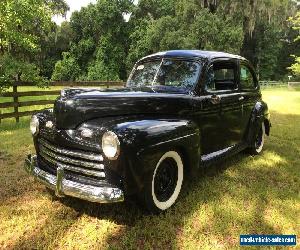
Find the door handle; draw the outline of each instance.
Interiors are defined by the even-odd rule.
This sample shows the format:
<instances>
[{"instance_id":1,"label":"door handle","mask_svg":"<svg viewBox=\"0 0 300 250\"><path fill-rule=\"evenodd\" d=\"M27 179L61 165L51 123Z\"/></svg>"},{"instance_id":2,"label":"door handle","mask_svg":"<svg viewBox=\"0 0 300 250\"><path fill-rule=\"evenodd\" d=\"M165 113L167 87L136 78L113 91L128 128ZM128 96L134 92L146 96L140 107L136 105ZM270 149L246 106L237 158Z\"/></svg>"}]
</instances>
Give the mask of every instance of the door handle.
<instances>
[{"instance_id":1,"label":"door handle","mask_svg":"<svg viewBox=\"0 0 300 250\"><path fill-rule=\"evenodd\" d=\"M242 101L244 100L244 96L240 96L242 97L238 97L240 98L237 100Z\"/></svg>"},{"instance_id":2,"label":"door handle","mask_svg":"<svg viewBox=\"0 0 300 250\"><path fill-rule=\"evenodd\" d=\"M211 103L214 104L219 104L221 100L221 97L218 95L212 95L210 99Z\"/></svg>"}]
</instances>

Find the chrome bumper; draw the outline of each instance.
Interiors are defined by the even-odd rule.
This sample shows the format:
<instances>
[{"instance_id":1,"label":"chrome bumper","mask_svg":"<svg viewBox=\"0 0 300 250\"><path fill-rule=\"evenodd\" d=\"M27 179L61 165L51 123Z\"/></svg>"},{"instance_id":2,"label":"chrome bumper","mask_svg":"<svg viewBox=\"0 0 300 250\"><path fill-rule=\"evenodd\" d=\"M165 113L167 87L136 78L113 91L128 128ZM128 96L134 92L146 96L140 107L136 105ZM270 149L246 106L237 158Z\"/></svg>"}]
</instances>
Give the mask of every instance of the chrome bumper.
<instances>
[{"instance_id":1,"label":"chrome bumper","mask_svg":"<svg viewBox=\"0 0 300 250\"><path fill-rule=\"evenodd\" d=\"M65 179L64 174L64 169L63 165L58 165L57 172L57 176L51 174L39 168L37 162L37 157L29 155L25 161L25 170L30 174L34 176L37 180L45 185L51 189L55 190L55 194L59 197L63 197L65 195L75 197L93 202L103 203L107 203L120 202L124 201L124 195L122 190L118 188L114 187L100 187L89 185L82 184Z\"/></svg>"}]
</instances>

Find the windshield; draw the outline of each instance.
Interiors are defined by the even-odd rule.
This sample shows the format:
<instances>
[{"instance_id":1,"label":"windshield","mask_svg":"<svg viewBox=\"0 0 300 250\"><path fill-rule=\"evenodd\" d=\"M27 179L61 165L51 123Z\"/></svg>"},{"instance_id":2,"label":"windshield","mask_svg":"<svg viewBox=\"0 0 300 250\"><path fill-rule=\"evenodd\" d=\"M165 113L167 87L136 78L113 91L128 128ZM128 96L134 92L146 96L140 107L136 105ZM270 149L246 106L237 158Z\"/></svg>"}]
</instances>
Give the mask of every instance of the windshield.
<instances>
[{"instance_id":1,"label":"windshield","mask_svg":"<svg viewBox=\"0 0 300 250\"><path fill-rule=\"evenodd\" d=\"M144 62L137 64L133 70L127 82L127 87L142 87L153 86L170 87L172 88L189 90L196 85L201 66L198 62L185 60L179 60L164 59L160 60Z\"/></svg>"}]
</instances>

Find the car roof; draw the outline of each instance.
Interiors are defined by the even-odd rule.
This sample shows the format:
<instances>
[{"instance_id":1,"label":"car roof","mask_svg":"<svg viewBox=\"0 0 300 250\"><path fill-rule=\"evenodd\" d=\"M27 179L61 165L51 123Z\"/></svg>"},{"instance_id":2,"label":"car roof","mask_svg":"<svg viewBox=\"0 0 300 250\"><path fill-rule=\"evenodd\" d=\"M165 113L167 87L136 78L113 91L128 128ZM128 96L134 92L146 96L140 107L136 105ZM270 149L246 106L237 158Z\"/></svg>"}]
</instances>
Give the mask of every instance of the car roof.
<instances>
[{"instance_id":1,"label":"car roof","mask_svg":"<svg viewBox=\"0 0 300 250\"><path fill-rule=\"evenodd\" d=\"M229 53L214 51L194 50L168 50L170 51L165 51L152 54L142 58L141 60L144 60L149 59L153 57L181 57L193 58L191 57L198 58L214 59L217 58L231 58L243 60L247 60L245 58L238 55L231 54Z\"/></svg>"}]
</instances>

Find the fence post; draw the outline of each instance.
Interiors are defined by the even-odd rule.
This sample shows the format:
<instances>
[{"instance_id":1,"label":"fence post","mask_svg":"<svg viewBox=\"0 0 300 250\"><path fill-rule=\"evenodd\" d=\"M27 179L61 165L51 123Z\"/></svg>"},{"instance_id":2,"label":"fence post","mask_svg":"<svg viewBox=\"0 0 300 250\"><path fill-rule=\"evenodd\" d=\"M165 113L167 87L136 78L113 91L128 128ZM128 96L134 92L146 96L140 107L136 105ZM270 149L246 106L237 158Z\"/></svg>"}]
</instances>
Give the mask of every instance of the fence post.
<instances>
[{"instance_id":1,"label":"fence post","mask_svg":"<svg viewBox=\"0 0 300 250\"><path fill-rule=\"evenodd\" d=\"M18 82L15 82L13 86L13 90L14 96L13 98L14 102L14 108L15 118L17 123L19 122L18 109L18 105L19 105L18 101L18 97L17 95L18 91L17 90L17 86Z\"/></svg>"}]
</instances>

